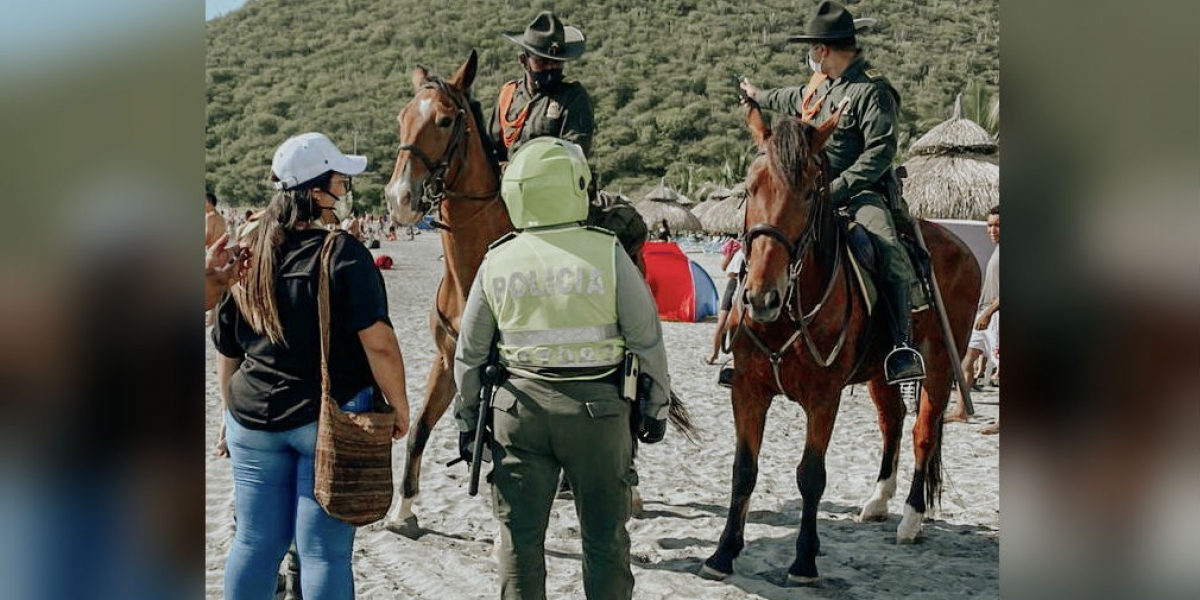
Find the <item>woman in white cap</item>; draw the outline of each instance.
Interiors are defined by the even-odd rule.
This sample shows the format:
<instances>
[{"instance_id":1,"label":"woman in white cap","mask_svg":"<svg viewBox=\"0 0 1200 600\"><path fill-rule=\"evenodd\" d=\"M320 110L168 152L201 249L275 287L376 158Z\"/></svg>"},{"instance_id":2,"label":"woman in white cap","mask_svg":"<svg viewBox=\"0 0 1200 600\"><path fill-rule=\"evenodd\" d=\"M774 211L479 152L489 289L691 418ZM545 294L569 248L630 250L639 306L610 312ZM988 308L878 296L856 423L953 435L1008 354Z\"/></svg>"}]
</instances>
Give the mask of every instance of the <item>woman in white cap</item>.
<instances>
[{"instance_id":1,"label":"woman in white cap","mask_svg":"<svg viewBox=\"0 0 1200 600\"><path fill-rule=\"evenodd\" d=\"M335 207L351 189L351 177L365 170L366 157L345 155L323 134L309 133L289 138L275 152L271 176L277 192L245 240L253 252L247 274L219 301L212 337L219 354L217 373L225 406L226 437L236 492L237 531L226 566L224 590L227 600L268 600L274 597L278 565L294 539L301 562L302 594L306 600L351 600L354 596L351 559L355 528L326 514L313 497L313 472L321 378L316 294L321 250L329 232L318 224L336 221ZM334 398L386 399L398 412L393 438L404 436L409 422L403 359L389 319L384 284L368 250L352 236L340 235L332 244L329 374Z\"/></svg>"}]
</instances>

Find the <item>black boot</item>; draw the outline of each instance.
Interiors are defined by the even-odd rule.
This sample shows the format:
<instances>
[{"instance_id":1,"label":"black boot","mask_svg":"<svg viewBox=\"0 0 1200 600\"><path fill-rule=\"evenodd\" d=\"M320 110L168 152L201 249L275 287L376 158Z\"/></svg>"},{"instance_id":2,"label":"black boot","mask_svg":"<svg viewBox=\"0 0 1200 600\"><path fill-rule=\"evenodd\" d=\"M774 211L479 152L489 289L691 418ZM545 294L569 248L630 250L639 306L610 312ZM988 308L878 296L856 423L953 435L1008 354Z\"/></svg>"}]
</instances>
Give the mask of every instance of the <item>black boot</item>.
<instances>
[{"instance_id":1,"label":"black boot","mask_svg":"<svg viewBox=\"0 0 1200 600\"><path fill-rule=\"evenodd\" d=\"M919 352L909 346L911 335L911 315L908 285L901 283L889 282L882 287L887 295L887 304L891 311L892 331L894 348L885 358L885 377L889 385L921 380L925 377L924 361Z\"/></svg>"}]
</instances>

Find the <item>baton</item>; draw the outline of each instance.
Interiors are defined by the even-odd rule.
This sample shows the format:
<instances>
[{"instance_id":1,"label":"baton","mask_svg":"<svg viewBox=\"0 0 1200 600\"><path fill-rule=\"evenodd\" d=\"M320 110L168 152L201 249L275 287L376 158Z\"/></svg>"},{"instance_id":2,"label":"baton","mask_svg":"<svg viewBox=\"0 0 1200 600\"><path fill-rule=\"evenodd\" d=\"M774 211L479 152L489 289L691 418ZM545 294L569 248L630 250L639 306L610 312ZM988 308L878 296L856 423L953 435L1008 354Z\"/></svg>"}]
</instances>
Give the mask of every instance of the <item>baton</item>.
<instances>
[{"instance_id":1,"label":"baton","mask_svg":"<svg viewBox=\"0 0 1200 600\"><path fill-rule=\"evenodd\" d=\"M930 264L928 286L931 290L931 296L933 304L947 349L952 357L952 370L961 392L965 410L968 416L973 416L975 412L970 396L970 385L966 383L964 374L961 369L961 360L944 306L931 257ZM914 238L927 255L931 256L922 234L919 219L913 219Z\"/></svg>"},{"instance_id":2,"label":"baton","mask_svg":"<svg viewBox=\"0 0 1200 600\"><path fill-rule=\"evenodd\" d=\"M484 370L485 384L480 391L480 403L471 462L468 494L473 497L478 493L483 450L486 435L485 430L488 422L494 389L500 373L500 368L494 364L488 364Z\"/></svg>"}]
</instances>

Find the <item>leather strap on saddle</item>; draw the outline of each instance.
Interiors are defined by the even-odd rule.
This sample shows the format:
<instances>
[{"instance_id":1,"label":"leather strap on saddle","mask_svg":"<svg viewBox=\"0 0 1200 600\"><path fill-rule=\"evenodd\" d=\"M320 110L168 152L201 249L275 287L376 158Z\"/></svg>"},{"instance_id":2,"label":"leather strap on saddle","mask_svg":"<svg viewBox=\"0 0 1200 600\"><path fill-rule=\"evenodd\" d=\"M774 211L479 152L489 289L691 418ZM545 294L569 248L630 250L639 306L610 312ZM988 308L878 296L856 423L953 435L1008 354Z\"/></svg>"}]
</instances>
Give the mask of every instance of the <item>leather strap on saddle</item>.
<instances>
[{"instance_id":1,"label":"leather strap on saddle","mask_svg":"<svg viewBox=\"0 0 1200 600\"><path fill-rule=\"evenodd\" d=\"M508 82L502 86L499 97L497 111L501 125L502 141L505 148L510 148L520 135L529 113L532 102L527 103L514 120L510 121L507 116L515 93L519 84L519 79Z\"/></svg>"}]
</instances>

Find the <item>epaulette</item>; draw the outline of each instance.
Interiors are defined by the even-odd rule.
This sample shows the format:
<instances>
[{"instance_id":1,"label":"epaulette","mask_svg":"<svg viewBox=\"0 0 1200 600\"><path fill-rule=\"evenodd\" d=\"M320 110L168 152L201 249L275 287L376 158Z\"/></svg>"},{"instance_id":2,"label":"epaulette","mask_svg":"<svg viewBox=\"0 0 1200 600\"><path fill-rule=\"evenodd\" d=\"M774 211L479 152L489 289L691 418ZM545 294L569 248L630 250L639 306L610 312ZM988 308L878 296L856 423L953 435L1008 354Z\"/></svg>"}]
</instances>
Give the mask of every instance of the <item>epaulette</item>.
<instances>
[{"instance_id":1,"label":"epaulette","mask_svg":"<svg viewBox=\"0 0 1200 600\"><path fill-rule=\"evenodd\" d=\"M872 67L865 70L864 73L869 79L873 81L881 79L884 77L878 68Z\"/></svg>"},{"instance_id":2,"label":"epaulette","mask_svg":"<svg viewBox=\"0 0 1200 600\"><path fill-rule=\"evenodd\" d=\"M498 247L505 243L509 242L517 236L519 232L513 231L504 235L495 241L491 243L488 247L489 251Z\"/></svg>"}]
</instances>

